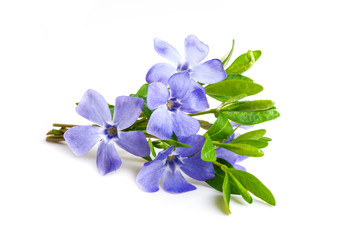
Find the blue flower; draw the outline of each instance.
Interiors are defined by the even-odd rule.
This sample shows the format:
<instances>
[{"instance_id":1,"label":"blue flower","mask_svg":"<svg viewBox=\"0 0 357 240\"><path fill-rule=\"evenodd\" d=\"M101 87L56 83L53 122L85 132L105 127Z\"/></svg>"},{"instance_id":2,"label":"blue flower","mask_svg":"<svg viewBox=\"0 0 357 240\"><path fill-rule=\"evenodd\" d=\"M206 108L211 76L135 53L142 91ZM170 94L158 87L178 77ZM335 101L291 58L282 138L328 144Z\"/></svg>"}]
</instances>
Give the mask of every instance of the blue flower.
<instances>
[{"instance_id":1,"label":"blue flower","mask_svg":"<svg viewBox=\"0 0 357 240\"><path fill-rule=\"evenodd\" d=\"M244 160L248 158L247 156L242 156L226 149L225 149L221 147L216 149L216 157L219 158L223 159L230 163L234 168L241 170L246 171L245 167L242 166L237 163L239 163ZM234 140L233 139L237 138L240 134L235 132L230 136L226 142L227 143L228 143ZM249 129L254 126L252 125L241 125L238 127L246 130ZM231 122L232 127L234 128L238 126L240 124Z\"/></svg>"},{"instance_id":2,"label":"blue flower","mask_svg":"<svg viewBox=\"0 0 357 240\"><path fill-rule=\"evenodd\" d=\"M199 152L204 144L204 137L198 135L194 135L189 137L178 139L180 142L184 142L192 147L188 148L178 147L174 152L174 146L172 146L158 154L156 158L152 161L145 163L141 170L139 172L136 179L138 185L147 192L155 192L159 190L159 184L162 178L164 178L163 185L164 190L173 193L181 193L194 190L197 188L186 181L184 177L182 176L181 171L192 178L201 181L205 181L215 177L214 169L212 163L203 161Z\"/></svg>"},{"instance_id":3,"label":"blue flower","mask_svg":"<svg viewBox=\"0 0 357 240\"><path fill-rule=\"evenodd\" d=\"M184 47L185 45L185 57L184 61L176 49L166 42L156 38L154 41L154 48L159 55L171 61L173 64L163 63L158 63L151 67L146 76L146 81L149 83L156 82L160 82L167 84L168 79L175 73L178 72L186 71L190 73L192 79L198 82L209 84L212 84L224 80L227 75L221 62L219 59L214 59L201 63L200 63L208 54L209 49L207 45L202 42L194 35L189 35L185 40Z\"/></svg>"},{"instance_id":4,"label":"blue flower","mask_svg":"<svg viewBox=\"0 0 357 240\"><path fill-rule=\"evenodd\" d=\"M200 127L198 120L186 114L187 113L195 113L203 110L209 107L204 89L202 86L190 79L190 76L188 72L175 73L168 81L170 91L166 85L160 82L151 83L148 88L147 99L147 105L150 110L157 109L152 113L147 126L147 132L162 139L169 139L172 135L174 131L177 136L189 136L195 134L199 131Z\"/></svg>"},{"instance_id":5,"label":"blue flower","mask_svg":"<svg viewBox=\"0 0 357 240\"><path fill-rule=\"evenodd\" d=\"M127 132L121 131L131 126L137 119L141 113L144 102L141 98L122 96L117 97L115 105L114 115L112 119L109 107L103 96L93 90L87 90L76 108L77 113L83 117L100 126L78 126L71 128L65 132L64 137L69 147L76 156L81 156L87 153L96 143L100 141L97 154L97 167L100 174L104 175L119 168L121 164L121 160L115 148L114 142L126 151L138 156L148 156L150 153L150 149L146 140L144 133L139 131L135 131Z\"/></svg>"}]
</instances>

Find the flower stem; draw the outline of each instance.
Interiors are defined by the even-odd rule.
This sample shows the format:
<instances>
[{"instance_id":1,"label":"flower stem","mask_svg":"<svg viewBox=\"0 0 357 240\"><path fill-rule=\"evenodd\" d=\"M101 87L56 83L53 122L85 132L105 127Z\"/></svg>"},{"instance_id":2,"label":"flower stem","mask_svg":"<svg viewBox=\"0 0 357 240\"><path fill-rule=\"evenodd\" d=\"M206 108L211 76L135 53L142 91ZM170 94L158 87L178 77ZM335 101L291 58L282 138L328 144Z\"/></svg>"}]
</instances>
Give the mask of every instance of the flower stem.
<instances>
[{"instance_id":1,"label":"flower stem","mask_svg":"<svg viewBox=\"0 0 357 240\"><path fill-rule=\"evenodd\" d=\"M197 116L206 114L215 113L216 111L216 109L209 109L209 110L201 112L189 114L191 116Z\"/></svg>"},{"instance_id":2,"label":"flower stem","mask_svg":"<svg viewBox=\"0 0 357 240\"><path fill-rule=\"evenodd\" d=\"M79 125L64 124L54 123L53 126L56 127L64 127L69 128L74 127Z\"/></svg>"}]
</instances>

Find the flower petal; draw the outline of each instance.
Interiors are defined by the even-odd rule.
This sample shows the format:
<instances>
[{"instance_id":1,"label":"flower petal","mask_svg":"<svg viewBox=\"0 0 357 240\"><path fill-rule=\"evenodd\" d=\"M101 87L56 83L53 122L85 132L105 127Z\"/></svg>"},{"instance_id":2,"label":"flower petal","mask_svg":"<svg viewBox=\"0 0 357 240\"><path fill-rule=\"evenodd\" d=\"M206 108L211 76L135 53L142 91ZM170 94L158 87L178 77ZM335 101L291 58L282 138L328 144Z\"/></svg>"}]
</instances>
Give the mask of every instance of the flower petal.
<instances>
[{"instance_id":1,"label":"flower petal","mask_svg":"<svg viewBox=\"0 0 357 240\"><path fill-rule=\"evenodd\" d=\"M173 66L173 65L165 63L159 63L157 64L156 64L150 68L146 76L146 80L148 83L157 82L161 82L165 84L166 85L169 78L175 73L176 73L176 67Z\"/></svg>"},{"instance_id":2,"label":"flower petal","mask_svg":"<svg viewBox=\"0 0 357 240\"><path fill-rule=\"evenodd\" d=\"M153 160L154 161L146 162L139 172L136 178L136 181L139 186L144 190L148 192L155 192L159 190L158 186L164 174L166 166L165 161Z\"/></svg>"},{"instance_id":3,"label":"flower petal","mask_svg":"<svg viewBox=\"0 0 357 240\"><path fill-rule=\"evenodd\" d=\"M168 90L167 86L160 82L154 82L149 85L147 95L147 104L148 108L152 110L162 105L165 105L167 102L170 96L169 90Z\"/></svg>"},{"instance_id":4,"label":"flower petal","mask_svg":"<svg viewBox=\"0 0 357 240\"><path fill-rule=\"evenodd\" d=\"M239 170L246 171L247 171L245 167L244 167L240 165L236 164L232 166L234 167L234 168Z\"/></svg>"},{"instance_id":5,"label":"flower petal","mask_svg":"<svg viewBox=\"0 0 357 240\"><path fill-rule=\"evenodd\" d=\"M211 84L219 82L225 79L227 75L220 60L216 59L213 59L193 67L191 75L192 79L193 79L198 82L209 84Z\"/></svg>"},{"instance_id":6,"label":"flower petal","mask_svg":"<svg viewBox=\"0 0 357 240\"><path fill-rule=\"evenodd\" d=\"M173 129L173 130L177 136L182 136L187 137L195 134L199 131L200 127L200 124L198 120L190 116L179 110L177 112L172 115Z\"/></svg>"},{"instance_id":7,"label":"flower petal","mask_svg":"<svg viewBox=\"0 0 357 240\"><path fill-rule=\"evenodd\" d=\"M148 133L157 137L161 139L168 139L172 136L173 130L173 125L172 121L171 112L164 106L162 106L154 111L151 116L148 123L147 128L147 133Z\"/></svg>"},{"instance_id":8,"label":"flower petal","mask_svg":"<svg viewBox=\"0 0 357 240\"><path fill-rule=\"evenodd\" d=\"M114 140L120 147L132 154L142 157L150 155L150 149L144 133L140 131L133 131L129 132L120 132L118 133L118 137Z\"/></svg>"},{"instance_id":9,"label":"flower petal","mask_svg":"<svg viewBox=\"0 0 357 240\"><path fill-rule=\"evenodd\" d=\"M188 63L192 66L194 66L200 62L208 55L209 47L198 39L197 37L193 35L189 35L185 40L185 58Z\"/></svg>"},{"instance_id":10,"label":"flower petal","mask_svg":"<svg viewBox=\"0 0 357 240\"><path fill-rule=\"evenodd\" d=\"M161 56L169 60L175 64L176 65L178 65L181 61L181 57L177 50L172 46L166 42L157 38L155 39L154 40L154 48L157 53Z\"/></svg>"},{"instance_id":11,"label":"flower petal","mask_svg":"<svg viewBox=\"0 0 357 240\"><path fill-rule=\"evenodd\" d=\"M94 126L74 126L76 127L69 128L64 134L65 141L66 141L69 147L73 152L76 156L81 156L85 154L98 142L103 138L104 134L104 130L101 128Z\"/></svg>"},{"instance_id":12,"label":"flower petal","mask_svg":"<svg viewBox=\"0 0 357 240\"><path fill-rule=\"evenodd\" d=\"M76 108L77 113L83 117L101 126L105 126L105 122L107 122L111 121L111 114L107 103L103 96L101 95L97 92L93 90L90 89L86 91L81 100Z\"/></svg>"},{"instance_id":13,"label":"flower petal","mask_svg":"<svg viewBox=\"0 0 357 240\"><path fill-rule=\"evenodd\" d=\"M184 178L179 170L173 172L171 171L167 171L164 178L163 185L164 190L168 192L175 193L181 193L194 190L196 189L196 187L188 183Z\"/></svg>"},{"instance_id":14,"label":"flower petal","mask_svg":"<svg viewBox=\"0 0 357 240\"><path fill-rule=\"evenodd\" d=\"M204 144L205 140L205 139L203 136L199 135L192 135L188 137L178 137L177 140L179 142L184 143L191 146L191 148L177 147L175 150L175 154L176 154L182 157L188 157L193 155L199 152L202 148Z\"/></svg>"},{"instance_id":15,"label":"flower petal","mask_svg":"<svg viewBox=\"0 0 357 240\"><path fill-rule=\"evenodd\" d=\"M201 154L198 154L194 156L193 157L184 159L183 161L183 165L181 166L181 170L186 174L192 178L201 181L205 181L213 178L215 175L213 164L210 162L203 161L201 158Z\"/></svg>"},{"instance_id":16,"label":"flower petal","mask_svg":"<svg viewBox=\"0 0 357 240\"><path fill-rule=\"evenodd\" d=\"M219 158L223 159L230 163L233 166L237 163L242 161L248 158L247 156L242 156L228 150L223 148L220 148L216 149L216 157Z\"/></svg>"},{"instance_id":17,"label":"flower petal","mask_svg":"<svg viewBox=\"0 0 357 240\"><path fill-rule=\"evenodd\" d=\"M98 148L97 157L97 168L100 174L103 175L116 170L121 166L121 160L115 148L113 141L101 141L101 142Z\"/></svg>"},{"instance_id":18,"label":"flower petal","mask_svg":"<svg viewBox=\"0 0 357 240\"><path fill-rule=\"evenodd\" d=\"M204 110L210 107L207 100L206 93L205 89L200 85L192 80L191 83L191 90L185 96L181 101L182 105L181 110L188 113L196 113Z\"/></svg>"},{"instance_id":19,"label":"flower petal","mask_svg":"<svg viewBox=\"0 0 357 240\"><path fill-rule=\"evenodd\" d=\"M144 105L144 100L140 98L136 97L122 96L120 96L116 98L113 120L115 124L117 124L118 129L121 130L125 129L129 127L137 120L141 113Z\"/></svg>"},{"instance_id":20,"label":"flower petal","mask_svg":"<svg viewBox=\"0 0 357 240\"><path fill-rule=\"evenodd\" d=\"M171 97L174 98L182 99L190 89L190 84L192 80L190 80L190 76L188 72L186 71L178 73L177 73L171 76L168 81L168 85L169 85L171 92Z\"/></svg>"}]
</instances>

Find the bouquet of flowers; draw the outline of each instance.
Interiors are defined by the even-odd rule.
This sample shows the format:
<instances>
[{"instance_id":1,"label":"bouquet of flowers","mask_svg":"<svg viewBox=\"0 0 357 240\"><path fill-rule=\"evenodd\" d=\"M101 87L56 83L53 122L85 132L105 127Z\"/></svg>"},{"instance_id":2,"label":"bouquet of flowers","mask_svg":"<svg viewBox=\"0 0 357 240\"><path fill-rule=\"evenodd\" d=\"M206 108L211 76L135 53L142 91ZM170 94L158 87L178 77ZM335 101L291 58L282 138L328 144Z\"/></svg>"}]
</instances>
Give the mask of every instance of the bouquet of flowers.
<instances>
[{"instance_id":1,"label":"bouquet of flowers","mask_svg":"<svg viewBox=\"0 0 357 240\"><path fill-rule=\"evenodd\" d=\"M271 205L275 205L274 196L264 184L239 164L249 157L263 157L262 148L267 147L271 139L265 136L266 129L250 130L254 125L275 119L279 116L272 100L242 100L246 97L254 95L262 91L263 87L242 74L254 65L261 55L261 50L249 51L239 56L227 67L234 49L234 39L230 51L221 59L204 60L210 49L194 35L190 35L184 41L185 55L184 59L177 50L168 43L159 39L154 39L154 50L170 62L154 64L149 70L146 76L146 82L134 95L117 97L114 105L108 104L104 97L94 90L87 90L76 107L77 113L92 122L92 125L83 126L64 124L53 124L55 128L48 132L46 140L52 142L65 141L76 156L81 156L87 153L93 146L99 142L96 162L99 173L103 175L116 170L121 166L121 159L116 149L115 144L126 151L146 160L136 178L137 184L147 192L157 192L163 178L162 188L169 193L182 193L196 189L182 174L199 181L205 181L208 185L222 193L227 213L230 213L229 205L231 194L241 195L246 202L252 203L251 193ZM212 113L216 119L213 123L196 117ZM217 99L219 103L216 108L210 108L206 97ZM244 134L239 134L240 129L246 130Z\"/></svg>"}]
</instances>

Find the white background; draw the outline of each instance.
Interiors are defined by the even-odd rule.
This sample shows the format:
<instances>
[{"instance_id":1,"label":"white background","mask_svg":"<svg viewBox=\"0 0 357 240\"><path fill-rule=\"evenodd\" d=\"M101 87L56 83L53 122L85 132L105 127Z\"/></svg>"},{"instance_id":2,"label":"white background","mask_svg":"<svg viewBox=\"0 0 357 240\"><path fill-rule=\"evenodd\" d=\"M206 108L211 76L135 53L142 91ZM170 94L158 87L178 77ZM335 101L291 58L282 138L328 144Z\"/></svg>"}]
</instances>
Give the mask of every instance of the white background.
<instances>
[{"instance_id":1,"label":"white background","mask_svg":"<svg viewBox=\"0 0 357 240\"><path fill-rule=\"evenodd\" d=\"M355 1L210 1L113 1L64 0L60 1L0 1L0 87L1 120L0 205L0 239L222 239L356 239L356 161L356 66L357 42ZM236 40L235 57L249 50L261 49L263 53L256 65L245 74L264 86L265 90L253 98L274 100L281 115L279 119L256 127L268 129L267 135L273 139L263 158L250 158L242 164L268 186L276 197L277 204L274 208L256 199L252 205L247 204L239 197L232 197L230 216L225 215L221 194L202 183L196 183L198 190L175 196L163 191L151 194L142 191L135 183L135 178L144 161L119 149L123 163L120 169L103 177L97 174L95 162L96 148L83 157L75 157L65 144L53 144L43 141L53 122L79 124L88 124L86 120L76 114L74 105L88 88L97 90L111 103L118 96L133 93L145 82L145 73L154 64L163 60L153 50L153 39L158 36L182 51L184 38L193 33L210 47L209 59L222 57L230 48L232 39Z\"/></svg>"}]
</instances>

